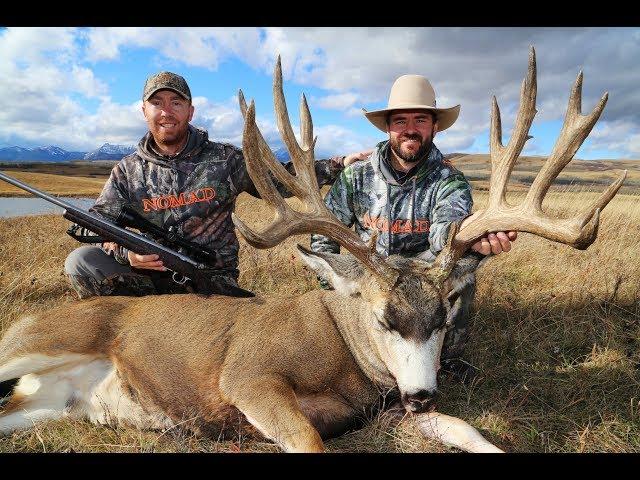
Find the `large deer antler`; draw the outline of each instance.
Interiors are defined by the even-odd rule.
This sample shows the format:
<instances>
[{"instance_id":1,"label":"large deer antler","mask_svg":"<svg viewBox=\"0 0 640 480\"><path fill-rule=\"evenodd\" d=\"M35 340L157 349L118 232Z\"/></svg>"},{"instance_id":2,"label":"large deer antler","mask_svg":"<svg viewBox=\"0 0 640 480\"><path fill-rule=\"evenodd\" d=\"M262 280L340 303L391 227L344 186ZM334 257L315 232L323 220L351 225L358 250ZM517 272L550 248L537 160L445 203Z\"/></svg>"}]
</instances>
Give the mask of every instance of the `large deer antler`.
<instances>
[{"instance_id":1,"label":"large deer antler","mask_svg":"<svg viewBox=\"0 0 640 480\"><path fill-rule=\"evenodd\" d=\"M596 239L599 222L599 214L617 192L626 177L626 171L591 205L574 218L562 219L546 215L542 209L542 202L552 182L573 157L597 121L607 101L608 93L604 94L599 103L589 115L581 115L582 72L580 72L572 89L563 128L551 154L533 182L523 202L517 206L510 206L505 200L506 186L514 165L525 143L529 139L528 132L536 112L536 72L535 49L531 47L527 75L521 87L520 104L512 137L506 147L502 145L502 134L500 112L495 96L493 97L490 142L492 168L487 209L475 213L472 220L459 231L453 231L453 239L437 258L435 264L445 272L449 272L455 263L474 242L490 232L509 231L527 232L580 249L586 249Z\"/></svg>"},{"instance_id":2,"label":"large deer antler","mask_svg":"<svg viewBox=\"0 0 640 480\"><path fill-rule=\"evenodd\" d=\"M291 126L283 93L281 64L279 56L274 71L273 96L278 128L292 160L297 176L291 175L275 158L271 150L259 131L255 121L255 108L253 100L248 107L240 90L239 95L239 104L245 120L243 135L243 152L248 171L262 199L275 208L275 216L272 222L264 231L257 233L251 230L233 213L232 220L243 237L255 248L271 248L292 235L307 233L317 233L332 238L349 251L388 286L393 286L398 276L398 272L385 263L385 259L375 252L375 241L370 247L353 231L340 222L326 207L320 193L317 182L314 165L314 149L315 143L311 115L303 94L300 107L302 145L298 144ZM271 178L269 171L292 193L303 202L306 208L306 213L296 212L284 200L277 190Z\"/></svg>"}]
</instances>

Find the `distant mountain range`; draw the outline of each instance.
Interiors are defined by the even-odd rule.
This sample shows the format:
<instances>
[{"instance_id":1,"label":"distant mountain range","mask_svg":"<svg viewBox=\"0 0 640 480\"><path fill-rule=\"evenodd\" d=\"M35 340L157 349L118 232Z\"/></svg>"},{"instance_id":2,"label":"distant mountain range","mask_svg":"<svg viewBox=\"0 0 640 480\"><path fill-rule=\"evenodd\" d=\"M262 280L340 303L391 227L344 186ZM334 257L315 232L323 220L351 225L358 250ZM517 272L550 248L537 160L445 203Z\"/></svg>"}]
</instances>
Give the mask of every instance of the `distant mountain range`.
<instances>
[{"instance_id":1,"label":"distant mountain range","mask_svg":"<svg viewBox=\"0 0 640 480\"><path fill-rule=\"evenodd\" d=\"M125 156L135 151L135 146L117 145L106 143L91 152L68 151L56 146L52 146L28 148L17 146L0 148L0 162L13 162L17 163L28 162L44 162L48 163L63 162L67 162L75 160L86 160L90 161L101 160L119 160ZM290 157L286 148L282 147L274 151L275 158L283 163L289 161Z\"/></svg>"},{"instance_id":2,"label":"distant mountain range","mask_svg":"<svg viewBox=\"0 0 640 480\"><path fill-rule=\"evenodd\" d=\"M28 148L16 146L0 148L0 161L7 162L66 162L74 160L118 160L127 155L135 151L135 146L117 145L106 143L91 152L68 151L56 146L52 146Z\"/></svg>"},{"instance_id":3,"label":"distant mountain range","mask_svg":"<svg viewBox=\"0 0 640 480\"><path fill-rule=\"evenodd\" d=\"M290 156L288 151L285 146L280 148L274 151L274 155L276 159L282 163L286 163L290 160Z\"/></svg>"},{"instance_id":4,"label":"distant mountain range","mask_svg":"<svg viewBox=\"0 0 640 480\"><path fill-rule=\"evenodd\" d=\"M83 159L88 160L119 160L125 156L133 153L137 148L133 146L117 145L106 143L99 148L84 155Z\"/></svg>"}]
</instances>

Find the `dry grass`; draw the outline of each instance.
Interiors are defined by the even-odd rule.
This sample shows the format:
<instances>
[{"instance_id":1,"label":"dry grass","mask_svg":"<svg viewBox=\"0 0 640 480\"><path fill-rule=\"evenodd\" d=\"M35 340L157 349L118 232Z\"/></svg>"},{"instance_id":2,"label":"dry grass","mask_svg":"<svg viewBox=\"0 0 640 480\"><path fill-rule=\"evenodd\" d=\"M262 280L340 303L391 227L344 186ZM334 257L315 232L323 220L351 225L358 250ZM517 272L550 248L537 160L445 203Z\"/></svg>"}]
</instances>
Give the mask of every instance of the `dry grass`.
<instances>
[{"instance_id":1,"label":"dry grass","mask_svg":"<svg viewBox=\"0 0 640 480\"><path fill-rule=\"evenodd\" d=\"M640 246L640 195L617 195L603 213L598 240L586 251L579 251L522 233L510 253L492 259L480 270L471 341L467 351L470 360L482 373L470 387L446 380L441 386L440 411L463 418L482 431L488 439L510 452L640 452ZM49 216L0 219L0 330L5 328L22 314L41 311L60 303L77 301L63 275L63 259L77 244L63 233L68 223L60 217ZM234 442L196 438L182 431L144 432L126 428L111 429L82 422L50 422L0 440L0 452L69 451L98 452L273 452L278 450L268 443L238 439ZM308 236L299 236L267 251L256 251L241 241L241 285L260 293L295 293L317 288L314 274L305 270L294 256L294 243L308 244ZM411 422L393 428L384 416L374 418L366 428L326 443L330 452L448 452L446 447L423 439ZM545 208L568 216L596 194L571 187L551 192ZM268 223L270 215L261 202L243 194L238 202L238 214L252 225ZM475 192L477 208L486 202L486 192ZM516 200L520 193L514 190L509 200Z\"/></svg>"},{"instance_id":2,"label":"dry grass","mask_svg":"<svg viewBox=\"0 0 640 480\"><path fill-rule=\"evenodd\" d=\"M108 176L85 177L81 176L67 176L54 174L14 171L6 171L5 169L4 173L43 191L60 196L71 197L97 197L101 191L106 179ZM0 181L0 197L26 197L31 196L31 194L4 181Z\"/></svg>"},{"instance_id":3,"label":"dry grass","mask_svg":"<svg viewBox=\"0 0 640 480\"><path fill-rule=\"evenodd\" d=\"M615 180L624 169L629 172L620 193L632 193L640 191L640 160L606 160L598 161L572 160L558 176L551 190L562 190L570 186L574 188L578 187L583 190L600 191ZM490 174L490 157L486 154L475 154L471 155L460 155L451 159L452 163L458 168L463 171L476 190L488 190L488 181ZM510 179L510 187L512 191L525 191L531 183L545 161L546 157L531 157L523 156L518 159Z\"/></svg>"}]
</instances>

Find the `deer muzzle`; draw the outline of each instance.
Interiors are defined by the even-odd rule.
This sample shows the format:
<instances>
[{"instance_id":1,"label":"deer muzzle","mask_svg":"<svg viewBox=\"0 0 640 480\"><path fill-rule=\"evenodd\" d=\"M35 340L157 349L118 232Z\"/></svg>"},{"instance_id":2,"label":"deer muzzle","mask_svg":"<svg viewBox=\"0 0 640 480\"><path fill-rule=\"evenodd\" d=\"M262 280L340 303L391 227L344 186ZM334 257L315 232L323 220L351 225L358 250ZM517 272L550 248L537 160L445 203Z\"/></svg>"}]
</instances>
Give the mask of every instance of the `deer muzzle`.
<instances>
[{"instance_id":1,"label":"deer muzzle","mask_svg":"<svg viewBox=\"0 0 640 480\"><path fill-rule=\"evenodd\" d=\"M422 413L432 411L436 408L436 402L437 390L422 390L412 393L408 393L406 392L402 394L401 398L403 405L408 412L415 413Z\"/></svg>"}]
</instances>

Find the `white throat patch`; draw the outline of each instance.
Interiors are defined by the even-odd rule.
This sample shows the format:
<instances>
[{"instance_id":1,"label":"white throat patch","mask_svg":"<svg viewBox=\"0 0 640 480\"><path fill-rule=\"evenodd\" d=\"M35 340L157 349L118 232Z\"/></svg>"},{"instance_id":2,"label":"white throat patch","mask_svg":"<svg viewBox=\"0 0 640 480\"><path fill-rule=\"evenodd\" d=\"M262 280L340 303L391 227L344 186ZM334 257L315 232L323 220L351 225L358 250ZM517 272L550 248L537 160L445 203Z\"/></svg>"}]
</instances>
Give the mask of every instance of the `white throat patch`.
<instances>
[{"instance_id":1,"label":"white throat patch","mask_svg":"<svg viewBox=\"0 0 640 480\"><path fill-rule=\"evenodd\" d=\"M427 341L419 342L402 338L397 332L387 334L387 349L388 355L387 364L391 372L395 377L401 392L409 394L423 390L435 391L437 387L437 373L439 365L441 349L445 333L445 329L435 330Z\"/></svg>"}]
</instances>

